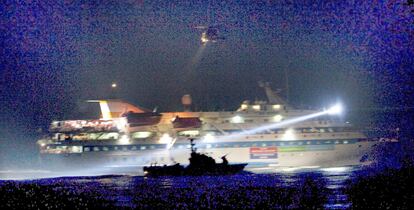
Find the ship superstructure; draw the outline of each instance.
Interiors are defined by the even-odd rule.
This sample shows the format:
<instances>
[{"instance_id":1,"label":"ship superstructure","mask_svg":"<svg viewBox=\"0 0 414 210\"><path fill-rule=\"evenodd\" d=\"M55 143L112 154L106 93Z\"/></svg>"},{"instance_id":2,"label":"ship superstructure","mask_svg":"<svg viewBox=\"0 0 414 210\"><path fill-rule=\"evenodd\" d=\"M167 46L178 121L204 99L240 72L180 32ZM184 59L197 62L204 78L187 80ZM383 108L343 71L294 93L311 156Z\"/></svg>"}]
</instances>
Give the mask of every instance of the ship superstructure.
<instances>
[{"instance_id":1,"label":"ship superstructure","mask_svg":"<svg viewBox=\"0 0 414 210\"><path fill-rule=\"evenodd\" d=\"M356 165L361 164L360 160L369 151L376 141L369 139L361 132L352 127L349 123L344 122L336 116L324 115L293 123L282 123L287 121L320 112L322 110L304 110L291 108L268 84L262 84L269 101L256 101L252 103L245 100L236 111L204 112L170 112L158 113L118 100L106 100L92 101L100 104L102 115L101 119L87 120L75 120L55 121L51 124L49 137L38 141L42 158L46 161L56 158L66 161L60 163L82 166L98 164L125 166L145 166L153 163L162 164L169 164L173 162L187 163L188 159L189 138L195 138L200 151L218 159L224 155L232 162L247 162L251 168L260 167L333 166Z\"/></svg>"}]
</instances>

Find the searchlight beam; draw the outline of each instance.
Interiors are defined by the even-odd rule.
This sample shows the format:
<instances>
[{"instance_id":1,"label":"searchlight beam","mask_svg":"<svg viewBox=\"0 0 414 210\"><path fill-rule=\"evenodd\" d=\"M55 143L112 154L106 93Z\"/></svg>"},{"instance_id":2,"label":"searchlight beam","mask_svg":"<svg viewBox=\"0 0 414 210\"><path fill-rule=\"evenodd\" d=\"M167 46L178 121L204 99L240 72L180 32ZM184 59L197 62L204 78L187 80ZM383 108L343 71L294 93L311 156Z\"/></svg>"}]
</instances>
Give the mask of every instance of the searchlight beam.
<instances>
[{"instance_id":1,"label":"searchlight beam","mask_svg":"<svg viewBox=\"0 0 414 210\"><path fill-rule=\"evenodd\" d=\"M331 107L330 109L315 113L295 118L272 124L258 127L257 128L244 131L234 134L219 138L219 140L224 140L242 136L247 135L251 135L256 133L265 131L297 123L314 118L328 114L331 115L337 115L342 113L343 109L341 104L335 104L337 105Z\"/></svg>"}]
</instances>

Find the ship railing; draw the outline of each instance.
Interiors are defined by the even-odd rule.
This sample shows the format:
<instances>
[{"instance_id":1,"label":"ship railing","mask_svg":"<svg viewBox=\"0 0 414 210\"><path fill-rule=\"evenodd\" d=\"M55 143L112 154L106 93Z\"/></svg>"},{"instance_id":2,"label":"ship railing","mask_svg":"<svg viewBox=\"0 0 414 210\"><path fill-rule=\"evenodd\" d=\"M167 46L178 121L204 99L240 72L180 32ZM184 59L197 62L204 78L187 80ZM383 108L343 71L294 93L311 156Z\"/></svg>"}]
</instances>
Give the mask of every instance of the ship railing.
<instances>
[{"instance_id":1,"label":"ship railing","mask_svg":"<svg viewBox=\"0 0 414 210\"><path fill-rule=\"evenodd\" d=\"M295 139L303 139L301 138L307 139L312 138L310 139L329 138L365 138L365 137L362 133L354 132L327 132L321 133L323 132L315 133L302 133L296 132L298 133L292 133ZM267 137L276 138L284 138L285 134L283 133L256 133L258 134L253 134L245 135L241 138L251 139L262 138L269 138Z\"/></svg>"},{"instance_id":2,"label":"ship railing","mask_svg":"<svg viewBox=\"0 0 414 210\"><path fill-rule=\"evenodd\" d=\"M58 148L48 148L42 149L41 148L40 153L45 154L71 154L82 153L82 150L80 146L76 146L78 147L77 150L73 150L72 148L68 147L64 149ZM73 145L72 147L74 147Z\"/></svg>"},{"instance_id":3,"label":"ship railing","mask_svg":"<svg viewBox=\"0 0 414 210\"><path fill-rule=\"evenodd\" d=\"M118 132L119 130L118 128L114 127L90 127L76 128L68 127L66 128L50 128L49 131L52 132L59 132L63 133L74 132Z\"/></svg>"},{"instance_id":4,"label":"ship railing","mask_svg":"<svg viewBox=\"0 0 414 210\"><path fill-rule=\"evenodd\" d=\"M70 120L66 121L54 121L49 128L49 131L54 132L72 132L76 131L81 132L90 132L111 131L118 131L117 125L115 121L109 120Z\"/></svg>"}]
</instances>

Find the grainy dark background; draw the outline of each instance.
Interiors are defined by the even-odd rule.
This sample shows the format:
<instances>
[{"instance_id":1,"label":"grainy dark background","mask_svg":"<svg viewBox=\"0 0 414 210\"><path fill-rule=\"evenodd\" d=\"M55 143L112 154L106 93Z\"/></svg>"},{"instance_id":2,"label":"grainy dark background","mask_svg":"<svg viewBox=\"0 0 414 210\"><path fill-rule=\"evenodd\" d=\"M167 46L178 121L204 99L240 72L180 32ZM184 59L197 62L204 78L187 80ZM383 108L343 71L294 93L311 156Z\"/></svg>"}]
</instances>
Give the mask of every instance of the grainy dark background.
<instances>
[{"instance_id":1,"label":"grainy dark background","mask_svg":"<svg viewBox=\"0 0 414 210\"><path fill-rule=\"evenodd\" d=\"M413 6L405 1L321 1L317 3L298 1L190 1L88 1L84 3L69 0L61 1L6 1L1 2L1 13L0 116L0 167L5 168L18 165L31 165L37 150L35 140L52 120L95 116L97 110L82 102L87 99L105 98L113 94L128 101L148 108L159 107L160 111L180 109L180 96L188 93L193 96L195 108L205 110L233 110L245 99L261 99L265 96L257 86L257 81L263 80L271 82L274 88L285 88L285 70L289 78L289 102L296 107L324 107L338 100L345 104L350 118L357 122L378 121L393 127L403 126L410 121L407 115L412 115L413 97L412 79L414 68L414 27ZM201 31L194 27L199 25L216 26L224 40L209 45L198 55ZM111 93L110 86L113 81L119 85L116 93Z\"/></svg>"}]
</instances>

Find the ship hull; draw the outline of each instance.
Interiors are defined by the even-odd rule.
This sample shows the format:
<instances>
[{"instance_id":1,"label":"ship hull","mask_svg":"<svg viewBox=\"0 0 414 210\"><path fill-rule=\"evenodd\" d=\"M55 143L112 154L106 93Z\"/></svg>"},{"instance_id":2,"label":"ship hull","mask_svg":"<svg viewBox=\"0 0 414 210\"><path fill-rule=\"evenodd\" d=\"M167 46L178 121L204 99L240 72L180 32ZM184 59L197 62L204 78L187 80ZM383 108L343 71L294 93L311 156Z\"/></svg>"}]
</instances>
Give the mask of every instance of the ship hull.
<instances>
[{"instance_id":1,"label":"ship hull","mask_svg":"<svg viewBox=\"0 0 414 210\"><path fill-rule=\"evenodd\" d=\"M246 170L252 171L262 168L313 167L335 167L368 164L362 161L363 157L371 153L375 145L380 142L374 141L342 140L340 144L330 144L314 141L310 144L295 142L295 144L286 141L283 146L278 142L266 141L266 146L252 142L246 145L234 143L227 143L226 145L208 144L200 144L198 151L207 154L217 160L222 156L227 155L228 161L232 163L248 163ZM170 149L166 149L165 145L152 146L135 146L139 150L129 150L134 146L128 145L129 146L120 147L120 151L96 151L84 152L77 154L41 154L42 165L49 169L60 170L70 169L71 170L81 170L100 171L104 173L118 174L119 173L138 173L142 172L142 167L154 164L160 165L176 163L180 163L184 165L188 164L189 152L188 145L183 143L176 145ZM83 148L94 147L89 145L84 145Z\"/></svg>"}]
</instances>

